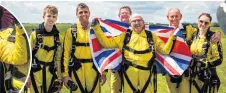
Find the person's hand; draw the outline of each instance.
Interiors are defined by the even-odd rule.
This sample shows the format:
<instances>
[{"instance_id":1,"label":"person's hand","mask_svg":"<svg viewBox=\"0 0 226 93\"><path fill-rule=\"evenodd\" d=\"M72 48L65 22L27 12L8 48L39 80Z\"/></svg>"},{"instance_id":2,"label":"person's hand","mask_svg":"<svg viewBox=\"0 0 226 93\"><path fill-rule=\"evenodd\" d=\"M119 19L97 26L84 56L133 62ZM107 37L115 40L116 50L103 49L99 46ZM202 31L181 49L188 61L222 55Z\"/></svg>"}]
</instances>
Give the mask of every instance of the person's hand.
<instances>
[{"instance_id":1,"label":"person's hand","mask_svg":"<svg viewBox=\"0 0 226 93\"><path fill-rule=\"evenodd\" d=\"M221 33L220 32L216 32L216 33L212 35L211 40L211 42L216 43L220 41L221 39Z\"/></svg>"},{"instance_id":2,"label":"person's hand","mask_svg":"<svg viewBox=\"0 0 226 93\"><path fill-rule=\"evenodd\" d=\"M63 81L65 86L68 87L69 87L67 84L68 81L71 80L72 80L69 76L65 76L64 78L63 76Z\"/></svg>"},{"instance_id":3,"label":"person's hand","mask_svg":"<svg viewBox=\"0 0 226 93\"><path fill-rule=\"evenodd\" d=\"M98 24L99 24L98 18L94 18L92 21L91 27L92 26L93 27L97 25Z\"/></svg>"},{"instance_id":4,"label":"person's hand","mask_svg":"<svg viewBox=\"0 0 226 93\"><path fill-rule=\"evenodd\" d=\"M62 79L57 79L53 82L52 87L53 91L58 93L61 89L63 85L63 83Z\"/></svg>"},{"instance_id":5,"label":"person's hand","mask_svg":"<svg viewBox=\"0 0 226 93\"><path fill-rule=\"evenodd\" d=\"M26 83L26 87L29 88L31 87L31 79L29 77Z\"/></svg>"},{"instance_id":6,"label":"person's hand","mask_svg":"<svg viewBox=\"0 0 226 93\"><path fill-rule=\"evenodd\" d=\"M102 85L104 85L106 81L106 75L104 74L103 73L100 77L101 86Z\"/></svg>"},{"instance_id":7,"label":"person's hand","mask_svg":"<svg viewBox=\"0 0 226 93\"><path fill-rule=\"evenodd\" d=\"M64 85L68 88L73 91L76 91L78 87L77 84L76 86L72 79L68 76L64 76L66 77L63 77Z\"/></svg>"}]
</instances>

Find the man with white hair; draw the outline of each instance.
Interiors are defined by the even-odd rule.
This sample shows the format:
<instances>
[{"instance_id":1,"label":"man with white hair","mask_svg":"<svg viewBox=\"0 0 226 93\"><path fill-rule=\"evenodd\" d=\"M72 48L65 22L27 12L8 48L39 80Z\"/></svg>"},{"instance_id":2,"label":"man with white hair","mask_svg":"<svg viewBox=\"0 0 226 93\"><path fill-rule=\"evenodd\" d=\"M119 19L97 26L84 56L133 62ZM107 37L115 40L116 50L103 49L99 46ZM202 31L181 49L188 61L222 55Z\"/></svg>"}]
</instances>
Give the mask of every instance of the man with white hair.
<instances>
[{"instance_id":1,"label":"man with white hair","mask_svg":"<svg viewBox=\"0 0 226 93\"><path fill-rule=\"evenodd\" d=\"M144 29L145 27L144 21L142 16L138 14L133 14L130 18L130 24L132 28L132 30L128 29L125 33L123 33L118 36L109 38L106 37L100 27L98 20L93 20L92 26L96 36L98 39L101 45L106 48L118 48L122 50L123 59L122 61L123 85L123 92L126 93L133 93L137 92L142 93L153 93L153 78L151 77L153 73L152 69L153 61L155 57L155 51L158 51L163 54L169 54L170 51L172 46L173 42L176 38L175 36L171 36L166 44L157 36L154 34ZM151 82L152 84L149 83Z\"/></svg>"}]
</instances>

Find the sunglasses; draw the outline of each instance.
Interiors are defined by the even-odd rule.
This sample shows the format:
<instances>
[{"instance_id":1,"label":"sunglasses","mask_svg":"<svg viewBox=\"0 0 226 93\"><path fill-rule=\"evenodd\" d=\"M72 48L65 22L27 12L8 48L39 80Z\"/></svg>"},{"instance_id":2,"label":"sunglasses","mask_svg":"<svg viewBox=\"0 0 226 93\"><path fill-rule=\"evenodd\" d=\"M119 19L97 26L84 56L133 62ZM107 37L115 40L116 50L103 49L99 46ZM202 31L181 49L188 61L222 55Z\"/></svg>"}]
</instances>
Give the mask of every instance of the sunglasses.
<instances>
[{"instance_id":1,"label":"sunglasses","mask_svg":"<svg viewBox=\"0 0 226 93\"><path fill-rule=\"evenodd\" d=\"M203 24L203 22L205 26L206 25L210 24L210 22L206 22L202 20L199 20L199 23Z\"/></svg>"}]
</instances>

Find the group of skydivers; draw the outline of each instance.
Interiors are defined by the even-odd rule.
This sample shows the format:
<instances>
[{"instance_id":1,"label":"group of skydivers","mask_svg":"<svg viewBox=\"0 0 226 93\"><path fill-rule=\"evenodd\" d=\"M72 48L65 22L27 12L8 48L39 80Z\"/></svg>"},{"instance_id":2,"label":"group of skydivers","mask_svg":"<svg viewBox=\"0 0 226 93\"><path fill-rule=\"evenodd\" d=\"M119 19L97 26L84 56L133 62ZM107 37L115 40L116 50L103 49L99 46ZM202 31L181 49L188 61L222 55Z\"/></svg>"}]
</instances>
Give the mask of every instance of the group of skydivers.
<instances>
[{"instance_id":1,"label":"group of skydivers","mask_svg":"<svg viewBox=\"0 0 226 93\"><path fill-rule=\"evenodd\" d=\"M155 34L145 30L145 24L142 16L138 14L132 14L130 7L126 6L121 7L118 15L121 21L129 24L132 29L126 31L118 36L107 38L101 29L98 19L93 19L93 21L89 22L90 13L89 8L84 2L77 5L76 11L76 15L79 21L68 29L65 34L64 39L61 35L55 24L57 20L58 12L57 8L55 6L49 5L44 8L43 17L44 22L39 25L39 27L34 29L30 36L30 43L32 50L32 58L31 69L29 77L23 92L38 93L48 93L59 92L63 85L69 89L71 93L101 93L101 85L105 84L106 78L107 70L100 74L95 66L93 62L91 51L89 45L89 32L91 27L92 27L96 36L102 47L109 49L116 48L122 50L122 56L121 70L108 70L111 74L111 93L118 93L122 92L127 93L157 93L157 88L156 67L154 64L155 52L158 51L159 53L167 55L171 53L177 37L172 33L167 42L165 43ZM222 33L210 31L210 27L212 19L209 13L202 13L198 18L198 28L195 28L188 24L181 24L180 22L182 15L179 9L175 8L171 8L168 12L167 17L170 26L176 27L180 29L184 36L184 40L190 48L190 52L192 53L192 60L189 66L182 76L165 75L168 85L168 87L171 93L215 93L219 90L220 84L220 80L217 75L216 71L216 67L222 63L223 59L220 38ZM10 56L14 55L14 60L12 57L5 59L4 53L0 55L1 61L0 70L5 69L4 64L25 64L23 62L28 62L28 53L23 52L27 51L25 39L22 35L22 29L16 28L16 40L15 45L8 54ZM6 84L3 75L0 82L5 82L5 84L1 86L1 93L9 92L13 88L6 88ZM1 39L0 53L5 52L3 48L3 42ZM9 85L13 86L13 82Z\"/></svg>"}]
</instances>

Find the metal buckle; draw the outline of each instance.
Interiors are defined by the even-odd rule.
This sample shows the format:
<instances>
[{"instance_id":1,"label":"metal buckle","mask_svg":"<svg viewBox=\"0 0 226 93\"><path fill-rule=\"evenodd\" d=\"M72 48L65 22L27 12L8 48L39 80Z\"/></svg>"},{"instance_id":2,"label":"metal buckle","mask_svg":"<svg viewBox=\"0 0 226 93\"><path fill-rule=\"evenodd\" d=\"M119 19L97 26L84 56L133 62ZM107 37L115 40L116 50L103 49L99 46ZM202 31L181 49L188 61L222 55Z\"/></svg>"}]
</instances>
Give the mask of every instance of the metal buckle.
<instances>
[{"instance_id":1,"label":"metal buckle","mask_svg":"<svg viewBox=\"0 0 226 93\"><path fill-rule=\"evenodd\" d=\"M70 68L71 67L74 66L73 58L70 58L69 63Z\"/></svg>"},{"instance_id":2,"label":"metal buckle","mask_svg":"<svg viewBox=\"0 0 226 93\"><path fill-rule=\"evenodd\" d=\"M76 28L71 28L72 30L73 36L76 37Z\"/></svg>"},{"instance_id":3,"label":"metal buckle","mask_svg":"<svg viewBox=\"0 0 226 93\"><path fill-rule=\"evenodd\" d=\"M39 34L37 35L38 41L35 42L38 42L38 47L39 49L42 48L42 44L43 40L40 44L40 41L38 40L42 40L42 36Z\"/></svg>"},{"instance_id":4,"label":"metal buckle","mask_svg":"<svg viewBox=\"0 0 226 93\"><path fill-rule=\"evenodd\" d=\"M34 61L31 65L32 68L36 68L37 67L37 63L36 63L35 59L33 59Z\"/></svg>"},{"instance_id":5,"label":"metal buckle","mask_svg":"<svg viewBox=\"0 0 226 93\"><path fill-rule=\"evenodd\" d=\"M76 45L72 45L72 49L75 49L76 47Z\"/></svg>"},{"instance_id":6,"label":"metal buckle","mask_svg":"<svg viewBox=\"0 0 226 93\"><path fill-rule=\"evenodd\" d=\"M12 76L11 71L7 71L9 72L5 73L5 80L9 80Z\"/></svg>"},{"instance_id":7,"label":"metal buckle","mask_svg":"<svg viewBox=\"0 0 226 93\"><path fill-rule=\"evenodd\" d=\"M154 42L150 42L150 47L152 52L154 52L155 51L154 46Z\"/></svg>"}]
</instances>

